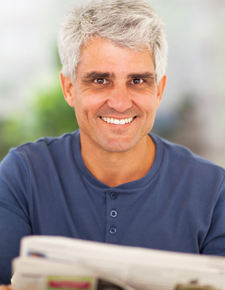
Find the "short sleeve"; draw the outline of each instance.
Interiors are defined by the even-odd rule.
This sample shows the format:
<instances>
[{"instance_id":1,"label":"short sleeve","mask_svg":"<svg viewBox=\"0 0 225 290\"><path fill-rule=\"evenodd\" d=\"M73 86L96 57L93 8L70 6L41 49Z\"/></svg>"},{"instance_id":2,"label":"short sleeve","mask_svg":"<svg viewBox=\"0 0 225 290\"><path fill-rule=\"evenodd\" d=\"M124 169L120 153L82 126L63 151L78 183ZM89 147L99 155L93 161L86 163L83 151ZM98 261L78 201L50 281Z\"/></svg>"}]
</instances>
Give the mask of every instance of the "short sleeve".
<instances>
[{"instance_id":1,"label":"short sleeve","mask_svg":"<svg viewBox=\"0 0 225 290\"><path fill-rule=\"evenodd\" d=\"M202 249L201 254L214 255L225 256L225 179L224 179L220 187L215 204L210 226L209 230L205 239Z\"/></svg>"},{"instance_id":2,"label":"short sleeve","mask_svg":"<svg viewBox=\"0 0 225 290\"><path fill-rule=\"evenodd\" d=\"M0 237L0 284L9 284L11 277L11 262L13 258L19 255L19 251L20 241L22 237L31 234L31 229L29 221L29 212L28 208L29 198L29 173L27 169L26 163L21 153L18 152L13 148L0 164Z\"/></svg>"}]
</instances>

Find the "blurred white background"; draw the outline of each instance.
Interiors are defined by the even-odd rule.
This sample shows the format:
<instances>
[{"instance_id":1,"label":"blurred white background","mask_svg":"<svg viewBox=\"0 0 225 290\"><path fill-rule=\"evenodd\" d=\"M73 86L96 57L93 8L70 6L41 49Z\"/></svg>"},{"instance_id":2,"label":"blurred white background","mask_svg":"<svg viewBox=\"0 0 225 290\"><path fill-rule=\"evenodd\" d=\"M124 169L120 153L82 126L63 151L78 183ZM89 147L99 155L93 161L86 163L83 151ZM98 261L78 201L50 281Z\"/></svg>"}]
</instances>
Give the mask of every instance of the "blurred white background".
<instances>
[{"instance_id":1,"label":"blurred white background","mask_svg":"<svg viewBox=\"0 0 225 290\"><path fill-rule=\"evenodd\" d=\"M169 50L167 72L168 80L162 103L159 108L154 131L175 142L185 145L198 154L211 160L222 166L225 166L225 0L150 0L153 6L164 21L169 45ZM56 59L57 41L57 34L61 19L71 5L75 4L77 0L11 0L1 1L0 19L0 120L5 119L9 116L28 113L30 101L35 97L37 87L50 88L55 79L55 73L58 68Z\"/></svg>"}]
</instances>

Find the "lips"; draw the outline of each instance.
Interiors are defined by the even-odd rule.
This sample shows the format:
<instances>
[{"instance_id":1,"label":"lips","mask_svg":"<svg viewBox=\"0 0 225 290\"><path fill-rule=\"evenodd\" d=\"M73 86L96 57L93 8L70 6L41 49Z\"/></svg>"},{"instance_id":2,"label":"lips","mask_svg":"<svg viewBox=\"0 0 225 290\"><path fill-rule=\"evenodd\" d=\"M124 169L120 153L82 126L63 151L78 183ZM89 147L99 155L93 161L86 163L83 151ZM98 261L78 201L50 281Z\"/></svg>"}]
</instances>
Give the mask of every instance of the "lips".
<instances>
[{"instance_id":1,"label":"lips","mask_svg":"<svg viewBox=\"0 0 225 290\"><path fill-rule=\"evenodd\" d=\"M101 116L100 118L104 121L108 123L113 124L124 125L132 122L135 118L135 117L126 118L122 119L118 119L106 117Z\"/></svg>"}]
</instances>

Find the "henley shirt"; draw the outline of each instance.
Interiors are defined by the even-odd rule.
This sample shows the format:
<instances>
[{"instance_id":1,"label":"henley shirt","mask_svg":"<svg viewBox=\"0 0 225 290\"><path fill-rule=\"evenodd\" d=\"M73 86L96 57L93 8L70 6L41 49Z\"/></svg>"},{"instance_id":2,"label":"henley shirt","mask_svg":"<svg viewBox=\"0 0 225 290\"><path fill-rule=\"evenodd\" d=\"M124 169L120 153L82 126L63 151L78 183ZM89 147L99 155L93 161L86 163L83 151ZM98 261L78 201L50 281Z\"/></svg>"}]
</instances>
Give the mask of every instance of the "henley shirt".
<instances>
[{"instance_id":1,"label":"henley shirt","mask_svg":"<svg viewBox=\"0 0 225 290\"><path fill-rule=\"evenodd\" d=\"M15 148L11 149L0 165L0 283L9 284L11 277L11 260L19 254L20 239L27 235L50 235L63 236L107 243L189 253L217 255L225 255L225 170L218 166L192 153L186 148L164 140L154 134L150 134L156 146L156 155L153 165L147 174L141 179L120 185L112 188L97 180L87 169L82 159L80 147L80 134L79 130L72 133L68 133L56 138L43 138L33 143L27 143Z\"/></svg>"}]
</instances>

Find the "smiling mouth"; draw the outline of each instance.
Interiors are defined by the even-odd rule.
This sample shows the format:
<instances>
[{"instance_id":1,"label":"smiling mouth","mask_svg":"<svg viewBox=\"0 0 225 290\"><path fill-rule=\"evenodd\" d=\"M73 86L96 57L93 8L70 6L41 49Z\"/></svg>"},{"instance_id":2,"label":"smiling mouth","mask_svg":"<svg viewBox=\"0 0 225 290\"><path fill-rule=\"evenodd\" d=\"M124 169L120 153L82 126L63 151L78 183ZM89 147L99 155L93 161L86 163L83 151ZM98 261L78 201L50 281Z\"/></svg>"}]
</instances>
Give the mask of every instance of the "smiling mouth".
<instances>
[{"instance_id":1,"label":"smiling mouth","mask_svg":"<svg viewBox=\"0 0 225 290\"><path fill-rule=\"evenodd\" d=\"M105 117L100 116L101 119L106 122L111 124L115 124L119 125L117 124L124 125L130 123L136 118L136 117L137 116L123 119L117 119L113 118Z\"/></svg>"}]
</instances>

